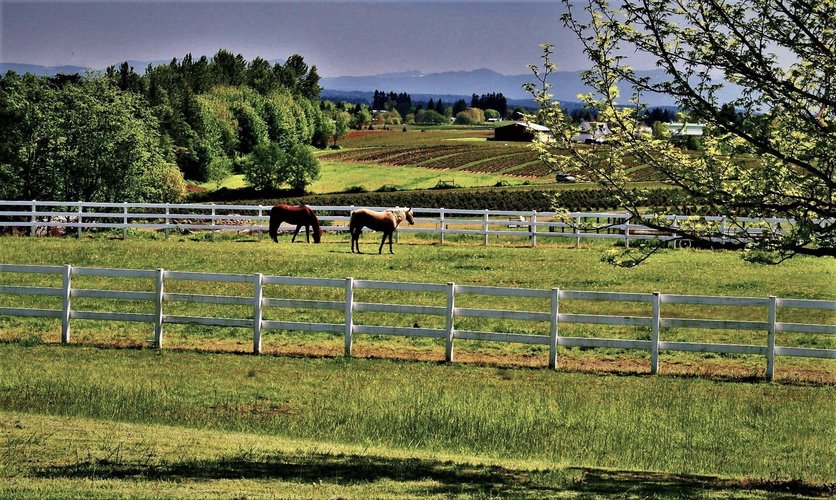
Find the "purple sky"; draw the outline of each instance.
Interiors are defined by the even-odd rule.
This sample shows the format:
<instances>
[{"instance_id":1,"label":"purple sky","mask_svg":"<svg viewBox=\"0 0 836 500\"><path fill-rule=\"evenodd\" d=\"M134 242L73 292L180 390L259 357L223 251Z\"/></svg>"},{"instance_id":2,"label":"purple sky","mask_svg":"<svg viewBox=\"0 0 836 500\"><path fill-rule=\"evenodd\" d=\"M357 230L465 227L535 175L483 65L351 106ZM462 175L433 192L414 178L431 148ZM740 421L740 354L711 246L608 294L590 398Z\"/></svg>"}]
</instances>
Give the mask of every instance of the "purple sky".
<instances>
[{"instance_id":1,"label":"purple sky","mask_svg":"<svg viewBox=\"0 0 836 500\"><path fill-rule=\"evenodd\" d=\"M575 70L587 67L576 39L558 21L563 7L558 1L392 1L244 1L202 2L137 0L112 2L92 1L0 1L0 61L51 66L70 65L100 68L126 60L168 60L188 53L211 56L221 47L249 58L283 59L293 53L300 53L309 64L316 64L322 76L363 75L412 70L427 72L488 68L506 74L528 73L527 64L539 62L540 42L557 44L556 58L560 70Z\"/></svg>"}]
</instances>

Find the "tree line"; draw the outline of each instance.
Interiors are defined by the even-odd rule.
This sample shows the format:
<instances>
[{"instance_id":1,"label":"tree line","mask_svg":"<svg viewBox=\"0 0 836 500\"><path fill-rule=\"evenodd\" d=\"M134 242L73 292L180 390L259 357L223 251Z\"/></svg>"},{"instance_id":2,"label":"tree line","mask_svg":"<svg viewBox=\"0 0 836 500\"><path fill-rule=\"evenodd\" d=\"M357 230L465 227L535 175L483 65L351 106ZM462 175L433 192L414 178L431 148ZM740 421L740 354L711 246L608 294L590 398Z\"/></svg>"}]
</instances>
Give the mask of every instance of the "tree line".
<instances>
[{"instance_id":1,"label":"tree line","mask_svg":"<svg viewBox=\"0 0 836 500\"><path fill-rule=\"evenodd\" d=\"M271 64L259 57L251 61L222 49L211 58L203 56L195 60L190 53L165 65L149 66L141 76L126 62L99 73L45 77L9 72L0 77L0 199L58 199L92 201L177 201L185 195L185 179L196 181L220 181L232 172L243 173L250 184L260 189L290 188L301 190L318 176L319 166L308 146L317 141L323 146L336 129L336 110L319 103L319 76L315 66L308 66L300 55L291 56L283 63Z\"/></svg>"}]
</instances>

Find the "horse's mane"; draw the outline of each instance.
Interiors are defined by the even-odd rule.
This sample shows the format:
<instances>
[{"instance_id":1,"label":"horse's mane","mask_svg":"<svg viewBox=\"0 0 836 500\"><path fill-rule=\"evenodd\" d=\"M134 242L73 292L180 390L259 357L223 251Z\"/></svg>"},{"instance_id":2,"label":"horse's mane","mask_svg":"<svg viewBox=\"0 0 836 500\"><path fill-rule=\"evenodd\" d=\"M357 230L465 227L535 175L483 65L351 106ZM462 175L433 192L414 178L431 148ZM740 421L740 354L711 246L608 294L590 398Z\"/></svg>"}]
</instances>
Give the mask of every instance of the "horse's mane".
<instances>
[{"instance_id":1,"label":"horse's mane","mask_svg":"<svg viewBox=\"0 0 836 500\"><path fill-rule=\"evenodd\" d=\"M312 209L306 205L304 205L311 218L310 222L315 233L315 234L319 234L320 232L320 227L318 219L315 213Z\"/></svg>"}]
</instances>

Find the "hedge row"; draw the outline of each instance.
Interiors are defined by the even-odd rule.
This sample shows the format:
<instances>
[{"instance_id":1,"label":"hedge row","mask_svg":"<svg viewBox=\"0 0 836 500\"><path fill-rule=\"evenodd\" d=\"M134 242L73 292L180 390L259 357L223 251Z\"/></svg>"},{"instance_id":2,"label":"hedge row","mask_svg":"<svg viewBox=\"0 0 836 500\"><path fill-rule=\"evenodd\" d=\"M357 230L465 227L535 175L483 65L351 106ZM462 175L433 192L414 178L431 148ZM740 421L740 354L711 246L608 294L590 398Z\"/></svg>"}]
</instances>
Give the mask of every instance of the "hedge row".
<instances>
[{"instance_id":1,"label":"hedge row","mask_svg":"<svg viewBox=\"0 0 836 500\"><path fill-rule=\"evenodd\" d=\"M278 203L321 205L392 206L434 208L505 210L524 211L532 210L543 211L551 211L557 206L573 211L615 210L619 208L615 199L599 189L580 189L564 190L549 188L529 188L525 189L498 187L478 189L449 189L379 192L344 193L317 195L295 196L284 193L277 193L270 197L254 197L250 200L245 196L236 199L212 200L202 200L231 203L272 205ZM647 206L664 206L674 208L680 213L693 211L684 209L680 192L674 189L657 188L643 191L648 202Z\"/></svg>"}]
</instances>

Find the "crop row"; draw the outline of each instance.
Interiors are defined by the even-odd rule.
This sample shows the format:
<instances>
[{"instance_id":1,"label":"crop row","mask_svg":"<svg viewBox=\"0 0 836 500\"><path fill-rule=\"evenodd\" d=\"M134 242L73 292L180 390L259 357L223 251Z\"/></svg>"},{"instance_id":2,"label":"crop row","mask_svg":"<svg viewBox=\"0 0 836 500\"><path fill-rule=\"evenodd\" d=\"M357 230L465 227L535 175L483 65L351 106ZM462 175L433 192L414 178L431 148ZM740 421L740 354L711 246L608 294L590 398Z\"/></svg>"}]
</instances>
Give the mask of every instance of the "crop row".
<instances>
[{"instance_id":1,"label":"crop row","mask_svg":"<svg viewBox=\"0 0 836 500\"><path fill-rule=\"evenodd\" d=\"M471 163L491 158L502 152L502 149L481 147L472 147L451 156L440 157L428 162L423 163L421 167L441 169L456 169Z\"/></svg>"},{"instance_id":2,"label":"crop row","mask_svg":"<svg viewBox=\"0 0 836 500\"><path fill-rule=\"evenodd\" d=\"M510 168L518 166L533 161L537 159L537 154L531 151L498 156L488 160L471 165L466 166L463 170L482 173L490 173L501 172Z\"/></svg>"},{"instance_id":3,"label":"crop row","mask_svg":"<svg viewBox=\"0 0 836 500\"><path fill-rule=\"evenodd\" d=\"M380 147L410 147L428 145L433 145L445 140L477 137L486 138L493 135L493 131L476 130L464 132L456 130L428 130L424 132L413 129L403 132L401 128L388 130L360 131L353 130L349 132L347 136L340 140L339 144L344 147L349 148Z\"/></svg>"},{"instance_id":4,"label":"crop row","mask_svg":"<svg viewBox=\"0 0 836 500\"><path fill-rule=\"evenodd\" d=\"M654 168L648 165L644 165L628 172L628 176L631 181L640 182L655 181L659 181L663 179L663 176Z\"/></svg>"},{"instance_id":5,"label":"crop row","mask_svg":"<svg viewBox=\"0 0 836 500\"><path fill-rule=\"evenodd\" d=\"M509 172L505 172L509 175L524 177L542 177L550 174L550 169L545 163L538 159L524 165L519 169Z\"/></svg>"},{"instance_id":6,"label":"crop row","mask_svg":"<svg viewBox=\"0 0 836 500\"><path fill-rule=\"evenodd\" d=\"M393 165L404 166L419 165L426 168L440 168L427 164L437 159L464 152L468 150L468 146L460 145L447 145L443 146L435 146L423 148L415 150L413 154L392 159L387 163Z\"/></svg>"}]
</instances>

